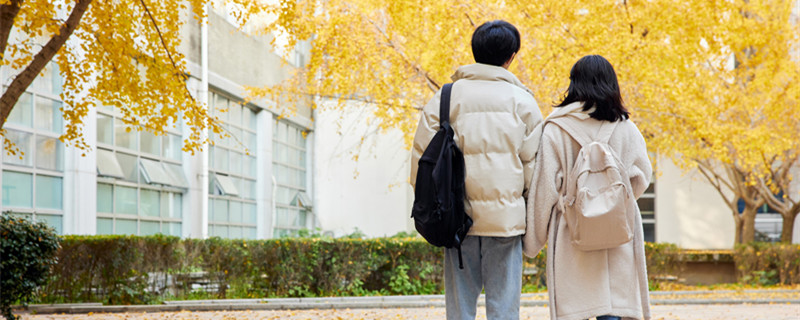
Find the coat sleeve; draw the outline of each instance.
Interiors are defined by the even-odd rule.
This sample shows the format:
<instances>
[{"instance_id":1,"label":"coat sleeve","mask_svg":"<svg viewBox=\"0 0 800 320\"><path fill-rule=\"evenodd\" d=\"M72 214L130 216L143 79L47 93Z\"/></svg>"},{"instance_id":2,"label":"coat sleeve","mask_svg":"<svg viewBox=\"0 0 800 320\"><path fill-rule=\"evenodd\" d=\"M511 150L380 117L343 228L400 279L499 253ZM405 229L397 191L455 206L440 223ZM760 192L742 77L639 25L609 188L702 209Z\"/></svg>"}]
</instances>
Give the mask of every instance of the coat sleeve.
<instances>
[{"instance_id":1,"label":"coat sleeve","mask_svg":"<svg viewBox=\"0 0 800 320\"><path fill-rule=\"evenodd\" d=\"M651 163L648 155L645 141L639 130L634 124L632 129L629 135L630 139L628 144L631 149L628 155L634 157L632 160L628 170L630 181L634 196L637 199L644 193L649 186L653 171Z\"/></svg>"},{"instance_id":2,"label":"coat sleeve","mask_svg":"<svg viewBox=\"0 0 800 320\"><path fill-rule=\"evenodd\" d=\"M525 101L518 107L518 115L525 125L525 136L519 154L520 159L523 165L524 173L524 182L523 197L527 200L531 182L533 178L534 167L536 154L539 148L541 133L537 131L537 126L542 122L543 118L535 99L531 97L531 99Z\"/></svg>"},{"instance_id":3,"label":"coat sleeve","mask_svg":"<svg viewBox=\"0 0 800 320\"><path fill-rule=\"evenodd\" d=\"M416 179L419 159L438 130L439 128L439 103L441 91L439 90L420 112L420 120L414 137L412 151L411 164L410 181L412 188L415 188Z\"/></svg>"},{"instance_id":4,"label":"coat sleeve","mask_svg":"<svg viewBox=\"0 0 800 320\"><path fill-rule=\"evenodd\" d=\"M563 171L561 157L562 148L558 147L559 143L553 139L553 126L548 126L543 130L541 145L536 157L531 187L534 191L527 201L526 232L523 238L523 251L526 256L535 257L544 246L547 241L549 224L555 212L563 182Z\"/></svg>"}]
</instances>

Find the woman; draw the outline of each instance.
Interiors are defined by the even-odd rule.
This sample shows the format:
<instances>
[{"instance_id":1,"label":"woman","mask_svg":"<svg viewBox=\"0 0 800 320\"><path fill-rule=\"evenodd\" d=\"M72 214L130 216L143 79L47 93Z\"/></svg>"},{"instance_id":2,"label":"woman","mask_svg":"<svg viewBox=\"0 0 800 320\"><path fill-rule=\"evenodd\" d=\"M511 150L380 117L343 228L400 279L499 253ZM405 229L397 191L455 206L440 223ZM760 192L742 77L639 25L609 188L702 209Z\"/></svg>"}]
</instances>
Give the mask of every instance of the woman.
<instances>
[{"instance_id":1,"label":"woman","mask_svg":"<svg viewBox=\"0 0 800 320\"><path fill-rule=\"evenodd\" d=\"M638 206L632 201L627 210L636 214L630 224L632 240L611 249L581 250L575 246L563 213L564 203L558 201L565 193L567 180L582 146L558 123L568 122L571 132L583 131L586 136L596 139L604 123L612 129L604 129L608 138L608 144L618 157L619 168L626 173L633 196L637 199L647 188L652 171L644 139L632 121L628 120L629 113L623 105L616 74L610 63L600 55L582 57L573 67L570 73L570 84L565 98L542 125L542 134L531 187L535 194L529 198L524 253L532 257L548 242L547 257L547 283L550 301L551 319L578 320L595 317L599 320L638 319L650 319L647 277L645 263L642 223ZM549 121L558 118L557 123Z\"/></svg>"}]
</instances>

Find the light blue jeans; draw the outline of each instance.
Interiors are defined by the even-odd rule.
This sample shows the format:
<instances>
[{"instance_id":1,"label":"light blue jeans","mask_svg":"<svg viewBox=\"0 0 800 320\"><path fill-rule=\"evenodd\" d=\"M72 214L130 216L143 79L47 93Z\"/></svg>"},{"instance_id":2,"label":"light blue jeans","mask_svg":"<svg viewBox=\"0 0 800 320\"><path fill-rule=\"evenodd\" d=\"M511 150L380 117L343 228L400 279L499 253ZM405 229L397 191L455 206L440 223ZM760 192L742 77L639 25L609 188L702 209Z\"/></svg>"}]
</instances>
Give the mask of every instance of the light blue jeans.
<instances>
[{"instance_id":1,"label":"light blue jeans","mask_svg":"<svg viewBox=\"0 0 800 320\"><path fill-rule=\"evenodd\" d=\"M467 236L462 244L462 252L464 269L459 269L458 253L456 249L445 249L445 284L446 314L448 320L472 320L476 318L477 301L483 288L486 294L486 314L488 320L503 319L519 320L522 274L522 245L521 236L507 237L491 237Z\"/></svg>"}]
</instances>

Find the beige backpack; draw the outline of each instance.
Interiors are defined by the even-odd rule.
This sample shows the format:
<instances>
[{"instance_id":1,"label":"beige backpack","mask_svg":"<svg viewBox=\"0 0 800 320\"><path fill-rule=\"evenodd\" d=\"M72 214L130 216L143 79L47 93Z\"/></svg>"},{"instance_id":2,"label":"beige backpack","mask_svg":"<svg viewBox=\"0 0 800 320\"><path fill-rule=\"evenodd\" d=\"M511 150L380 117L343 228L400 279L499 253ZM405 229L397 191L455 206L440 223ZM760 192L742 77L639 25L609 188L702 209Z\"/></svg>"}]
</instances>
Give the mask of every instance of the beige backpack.
<instances>
[{"instance_id":1,"label":"beige backpack","mask_svg":"<svg viewBox=\"0 0 800 320\"><path fill-rule=\"evenodd\" d=\"M633 237L636 209L636 204L631 188L628 175L614 150L607 144L618 122L603 121L596 138L590 137L577 121L565 117L549 120L566 132L582 146L577 158L565 181L565 192L558 201L564 215L573 245L583 251L614 248L631 241Z\"/></svg>"}]
</instances>

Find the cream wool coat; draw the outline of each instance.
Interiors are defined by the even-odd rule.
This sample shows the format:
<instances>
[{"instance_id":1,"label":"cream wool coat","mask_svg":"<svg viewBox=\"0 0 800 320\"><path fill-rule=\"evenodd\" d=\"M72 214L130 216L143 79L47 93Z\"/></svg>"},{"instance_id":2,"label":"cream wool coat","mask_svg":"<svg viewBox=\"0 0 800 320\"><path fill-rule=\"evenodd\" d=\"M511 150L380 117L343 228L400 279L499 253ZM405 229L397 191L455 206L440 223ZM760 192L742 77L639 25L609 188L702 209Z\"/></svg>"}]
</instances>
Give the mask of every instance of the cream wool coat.
<instances>
[{"instance_id":1,"label":"cream wool coat","mask_svg":"<svg viewBox=\"0 0 800 320\"><path fill-rule=\"evenodd\" d=\"M536 132L542 134L541 145L536 158L533 182L534 194L529 198L527 222L528 230L523 239L524 253L529 256L535 256L547 241L547 284L550 302L551 320L580 320L602 315L612 315L630 319L650 319L648 288L641 217L636 205L636 221L633 241L613 249L589 251L582 251L573 247L567 226L557 203L564 190L562 184L573 165L581 146L573 139L553 123ZM648 187L652 171L644 139L633 122L627 119L617 125L609 142L612 149L616 151L629 176L634 195L638 199ZM581 112L581 103L575 103L556 110L550 117L570 117L577 121L593 136L598 132L601 122L588 116L588 112Z\"/></svg>"},{"instance_id":2,"label":"cream wool coat","mask_svg":"<svg viewBox=\"0 0 800 320\"><path fill-rule=\"evenodd\" d=\"M509 71L501 67L483 64L473 64L460 67L452 77L455 82L452 87L450 109L450 121L455 133L455 142L464 154L466 171L466 195L470 203L466 208L474 223L468 234L475 236L510 237L524 234L526 225L526 186L530 185L538 139L534 137L534 129L543 119L532 93ZM421 117L414 140L412 153L411 184L415 184L419 158L439 128L439 105L441 90L422 108Z\"/></svg>"}]
</instances>

